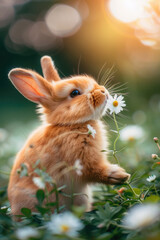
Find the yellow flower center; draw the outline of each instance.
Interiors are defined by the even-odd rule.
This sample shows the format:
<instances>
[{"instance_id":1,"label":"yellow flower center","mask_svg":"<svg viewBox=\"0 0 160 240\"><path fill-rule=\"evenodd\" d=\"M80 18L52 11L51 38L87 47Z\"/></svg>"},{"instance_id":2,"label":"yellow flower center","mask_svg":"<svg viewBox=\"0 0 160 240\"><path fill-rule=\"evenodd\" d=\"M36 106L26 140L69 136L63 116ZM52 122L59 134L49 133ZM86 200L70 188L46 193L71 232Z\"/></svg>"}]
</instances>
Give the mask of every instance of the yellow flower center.
<instances>
[{"instance_id":1,"label":"yellow flower center","mask_svg":"<svg viewBox=\"0 0 160 240\"><path fill-rule=\"evenodd\" d=\"M131 142L132 142L136 139L132 136L131 136L127 139Z\"/></svg>"},{"instance_id":2,"label":"yellow flower center","mask_svg":"<svg viewBox=\"0 0 160 240\"><path fill-rule=\"evenodd\" d=\"M118 102L116 99L114 102L113 100L113 106L116 107L117 107L119 103Z\"/></svg>"},{"instance_id":3,"label":"yellow flower center","mask_svg":"<svg viewBox=\"0 0 160 240\"><path fill-rule=\"evenodd\" d=\"M70 228L68 227L70 226L65 225L61 225L62 232L66 233L67 232L68 232Z\"/></svg>"}]
</instances>

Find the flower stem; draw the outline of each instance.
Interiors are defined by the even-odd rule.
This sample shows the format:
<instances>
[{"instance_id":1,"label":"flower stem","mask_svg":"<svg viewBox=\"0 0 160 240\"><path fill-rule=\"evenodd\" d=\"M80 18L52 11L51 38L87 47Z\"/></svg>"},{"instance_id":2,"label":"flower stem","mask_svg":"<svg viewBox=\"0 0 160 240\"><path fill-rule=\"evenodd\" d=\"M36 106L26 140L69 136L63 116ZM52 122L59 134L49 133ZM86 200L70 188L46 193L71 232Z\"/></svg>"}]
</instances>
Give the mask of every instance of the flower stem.
<instances>
[{"instance_id":1,"label":"flower stem","mask_svg":"<svg viewBox=\"0 0 160 240\"><path fill-rule=\"evenodd\" d=\"M159 143L156 143L159 150L160 150L160 146Z\"/></svg>"},{"instance_id":2,"label":"flower stem","mask_svg":"<svg viewBox=\"0 0 160 240\"><path fill-rule=\"evenodd\" d=\"M59 193L57 187L56 183L55 185L54 183L55 191L56 199L56 203L57 213L59 213Z\"/></svg>"},{"instance_id":3,"label":"flower stem","mask_svg":"<svg viewBox=\"0 0 160 240\"><path fill-rule=\"evenodd\" d=\"M136 198L138 198L139 202L142 203L144 202L142 201L140 195L136 194L134 190L130 184L129 182L126 182L127 185Z\"/></svg>"},{"instance_id":4,"label":"flower stem","mask_svg":"<svg viewBox=\"0 0 160 240\"><path fill-rule=\"evenodd\" d=\"M116 144L120 136L118 124L116 118L115 114L113 111L113 116L116 128L117 132L117 136L114 142L113 149L113 156L115 159L118 165L120 165L119 162L118 158L116 156L116 151L117 153L116 148Z\"/></svg>"},{"instance_id":5,"label":"flower stem","mask_svg":"<svg viewBox=\"0 0 160 240\"><path fill-rule=\"evenodd\" d=\"M156 195L158 195L157 188L156 190L156 185L154 183L154 188Z\"/></svg>"},{"instance_id":6,"label":"flower stem","mask_svg":"<svg viewBox=\"0 0 160 240\"><path fill-rule=\"evenodd\" d=\"M144 194L144 199L145 199L150 190L154 187L154 184L150 186Z\"/></svg>"},{"instance_id":7,"label":"flower stem","mask_svg":"<svg viewBox=\"0 0 160 240\"><path fill-rule=\"evenodd\" d=\"M72 187L71 194L71 205L73 208L74 200L74 182L72 177L71 182L71 189Z\"/></svg>"},{"instance_id":8,"label":"flower stem","mask_svg":"<svg viewBox=\"0 0 160 240\"><path fill-rule=\"evenodd\" d=\"M118 158L116 156L115 152L113 152L113 156L115 159L118 165L120 165Z\"/></svg>"},{"instance_id":9,"label":"flower stem","mask_svg":"<svg viewBox=\"0 0 160 240\"><path fill-rule=\"evenodd\" d=\"M127 182L126 183L127 185L134 195L135 197L139 197L139 195L137 195L131 185Z\"/></svg>"}]
</instances>

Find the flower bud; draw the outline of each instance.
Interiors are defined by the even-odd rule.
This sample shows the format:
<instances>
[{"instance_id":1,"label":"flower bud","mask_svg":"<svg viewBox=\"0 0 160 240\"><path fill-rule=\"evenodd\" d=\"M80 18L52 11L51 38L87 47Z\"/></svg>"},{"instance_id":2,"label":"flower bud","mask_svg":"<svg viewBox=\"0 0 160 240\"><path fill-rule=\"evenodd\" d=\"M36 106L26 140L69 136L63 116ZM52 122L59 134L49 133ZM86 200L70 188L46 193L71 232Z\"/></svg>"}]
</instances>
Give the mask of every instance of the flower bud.
<instances>
[{"instance_id":1,"label":"flower bud","mask_svg":"<svg viewBox=\"0 0 160 240\"><path fill-rule=\"evenodd\" d=\"M145 196L143 193L141 196L141 200L144 200Z\"/></svg>"},{"instance_id":2,"label":"flower bud","mask_svg":"<svg viewBox=\"0 0 160 240\"><path fill-rule=\"evenodd\" d=\"M157 159L158 157L158 155L156 154L152 154L152 159Z\"/></svg>"},{"instance_id":3,"label":"flower bud","mask_svg":"<svg viewBox=\"0 0 160 240\"><path fill-rule=\"evenodd\" d=\"M160 140L156 137L153 138L153 139L155 143L158 143L159 141Z\"/></svg>"},{"instance_id":4,"label":"flower bud","mask_svg":"<svg viewBox=\"0 0 160 240\"><path fill-rule=\"evenodd\" d=\"M104 223L100 223L98 226L98 228L102 228L106 225Z\"/></svg>"},{"instance_id":5,"label":"flower bud","mask_svg":"<svg viewBox=\"0 0 160 240\"><path fill-rule=\"evenodd\" d=\"M118 192L120 194L122 194L126 189L123 187L119 189Z\"/></svg>"},{"instance_id":6,"label":"flower bud","mask_svg":"<svg viewBox=\"0 0 160 240\"><path fill-rule=\"evenodd\" d=\"M156 162L156 164L160 165L160 162Z\"/></svg>"}]
</instances>

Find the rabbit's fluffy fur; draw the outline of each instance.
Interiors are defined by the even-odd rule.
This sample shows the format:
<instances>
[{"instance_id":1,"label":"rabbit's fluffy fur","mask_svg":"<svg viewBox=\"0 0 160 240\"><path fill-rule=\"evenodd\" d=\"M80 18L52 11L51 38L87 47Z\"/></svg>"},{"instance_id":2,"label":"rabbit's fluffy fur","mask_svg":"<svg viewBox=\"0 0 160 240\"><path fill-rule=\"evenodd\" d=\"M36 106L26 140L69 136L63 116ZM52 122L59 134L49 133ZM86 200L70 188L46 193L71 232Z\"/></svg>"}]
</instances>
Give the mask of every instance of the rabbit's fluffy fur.
<instances>
[{"instance_id":1,"label":"rabbit's fluffy fur","mask_svg":"<svg viewBox=\"0 0 160 240\"><path fill-rule=\"evenodd\" d=\"M16 68L10 71L9 77L14 85L25 97L41 106L41 112L44 117L44 121L42 125L31 134L24 146L18 154L11 173L8 190L8 194L13 214L20 214L22 206L35 211L36 199L34 196L38 188L33 181L33 177L37 176L32 166L40 159L40 164L54 180L58 187L66 184L66 188L62 190L67 194L78 193L74 198L74 205L84 205L87 211L91 210L92 196L89 184L92 183L117 184L122 183L128 179L129 175L121 167L109 163L106 159L106 155L102 150L107 149L107 133L102 123L99 119L105 111L105 108L108 96L108 91L102 86L98 85L96 81L91 77L84 75L75 76L61 80L50 57L44 56L41 60L41 64L44 77L31 70ZM74 162L79 159L83 167L82 171L82 175L78 175L74 168L69 171L63 171L68 167L74 166ZM17 172L23 162L27 165L29 176L20 178ZM69 209L71 205L71 199L60 194L59 197L59 204L64 205ZM88 124L93 127L96 131L95 137L89 134L87 126ZM72 97L70 95L73 90L79 90L79 95ZM51 201L55 201L55 197L53 193ZM48 190L50 190L50 185L46 184Z\"/></svg>"}]
</instances>

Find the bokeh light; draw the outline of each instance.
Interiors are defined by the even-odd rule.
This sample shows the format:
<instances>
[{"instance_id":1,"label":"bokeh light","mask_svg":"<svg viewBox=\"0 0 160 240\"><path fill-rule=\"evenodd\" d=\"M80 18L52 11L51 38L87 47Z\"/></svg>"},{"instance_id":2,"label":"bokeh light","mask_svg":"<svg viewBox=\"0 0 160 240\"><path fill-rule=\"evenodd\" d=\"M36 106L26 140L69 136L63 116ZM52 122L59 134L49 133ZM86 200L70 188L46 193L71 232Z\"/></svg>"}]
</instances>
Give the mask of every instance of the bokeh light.
<instances>
[{"instance_id":1,"label":"bokeh light","mask_svg":"<svg viewBox=\"0 0 160 240\"><path fill-rule=\"evenodd\" d=\"M51 34L46 25L44 21L38 21L33 24L32 25L25 34L24 36L26 36L25 39L27 39L26 45L27 45L33 48L38 51L42 51L46 50L53 49L62 43L62 40L57 38L57 37L52 34Z\"/></svg>"},{"instance_id":2,"label":"bokeh light","mask_svg":"<svg viewBox=\"0 0 160 240\"><path fill-rule=\"evenodd\" d=\"M110 0L109 3L109 8L112 15L119 20L123 22L128 23L135 21L141 16L144 14L144 7L146 3L146 0Z\"/></svg>"},{"instance_id":3,"label":"bokeh light","mask_svg":"<svg viewBox=\"0 0 160 240\"><path fill-rule=\"evenodd\" d=\"M55 35L61 37L65 37L73 35L74 33L78 31L82 23L81 15L79 13L76 9L71 6L63 4L57 4L50 8L46 15L46 23L50 31Z\"/></svg>"},{"instance_id":4,"label":"bokeh light","mask_svg":"<svg viewBox=\"0 0 160 240\"><path fill-rule=\"evenodd\" d=\"M156 45L156 41L152 39L142 39L139 41L141 41L143 45L150 46L151 46L151 47Z\"/></svg>"},{"instance_id":5,"label":"bokeh light","mask_svg":"<svg viewBox=\"0 0 160 240\"><path fill-rule=\"evenodd\" d=\"M155 3L159 1L151 0L120 0L122 1L116 0L110 0L107 3L108 8L113 17L122 22L126 24L135 30L135 35L140 41L143 45L150 47L158 47L160 43L160 4Z\"/></svg>"},{"instance_id":6,"label":"bokeh light","mask_svg":"<svg viewBox=\"0 0 160 240\"><path fill-rule=\"evenodd\" d=\"M87 18L89 15L89 9L88 5L85 0L77 0L79 1L75 1L74 4L75 9L77 9L77 10L81 16L81 17L83 20L87 19Z\"/></svg>"},{"instance_id":7,"label":"bokeh light","mask_svg":"<svg viewBox=\"0 0 160 240\"><path fill-rule=\"evenodd\" d=\"M50 49L54 49L56 47L60 46L60 45L62 42L62 40L53 35L48 29L44 21L39 21L35 22L31 20L27 19L20 19L13 23L14 24L10 27L9 34L10 40L14 43L18 45L25 46L31 48L32 48L38 51L42 51Z\"/></svg>"},{"instance_id":8,"label":"bokeh light","mask_svg":"<svg viewBox=\"0 0 160 240\"><path fill-rule=\"evenodd\" d=\"M9 4L2 2L0 4L0 28L5 27L9 24L14 17L15 15L15 11L13 6Z\"/></svg>"},{"instance_id":9,"label":"bokeh light","mask_svg":"<svg viewBox=\"0 0 160 240\"><path fill-rule=\"evenodd\" d=\"M14 6L15 5L22 5L31 1L32 0L1 0L1 3Z\"/></svg>"},{"instance_id":10,"label":"bokeh light","mask_svg":"<svg viewBox=\"0 0 160 240\"><path fill-rule=\"evenodd\" d=\"M23 45L25 41L24 35L27 30L32 26L33 22L33 21L26 19L20 19L13 23L14 24L10 27L9 32L9 36L13 43Z\"/></svg>"}]
</instances>

